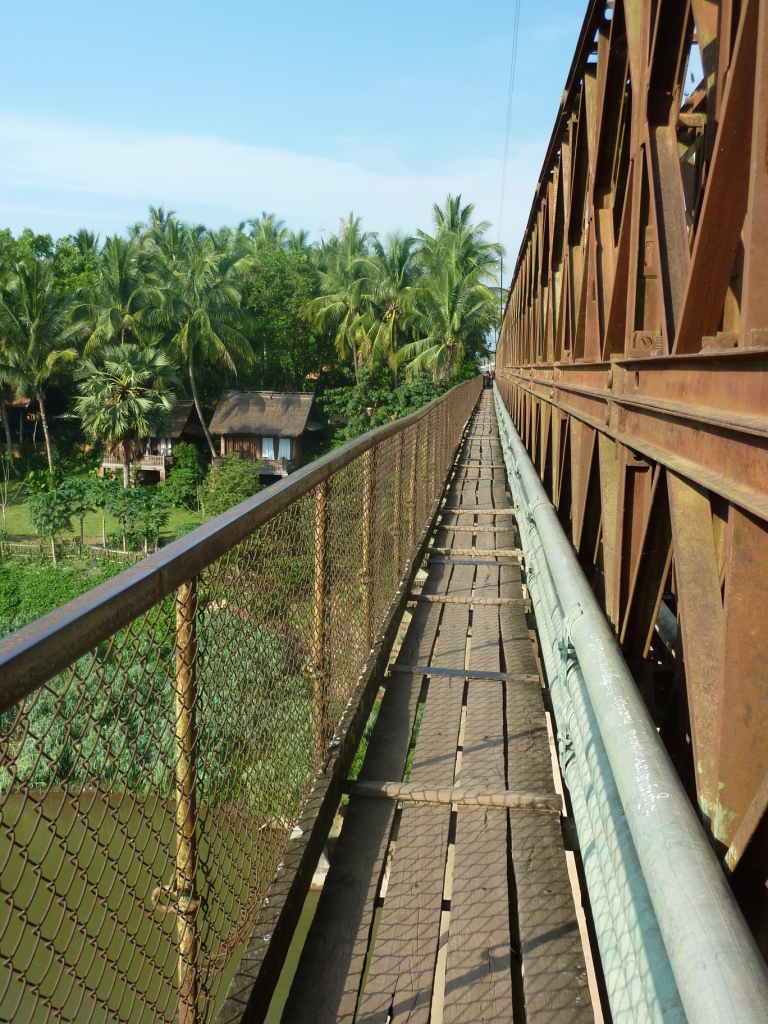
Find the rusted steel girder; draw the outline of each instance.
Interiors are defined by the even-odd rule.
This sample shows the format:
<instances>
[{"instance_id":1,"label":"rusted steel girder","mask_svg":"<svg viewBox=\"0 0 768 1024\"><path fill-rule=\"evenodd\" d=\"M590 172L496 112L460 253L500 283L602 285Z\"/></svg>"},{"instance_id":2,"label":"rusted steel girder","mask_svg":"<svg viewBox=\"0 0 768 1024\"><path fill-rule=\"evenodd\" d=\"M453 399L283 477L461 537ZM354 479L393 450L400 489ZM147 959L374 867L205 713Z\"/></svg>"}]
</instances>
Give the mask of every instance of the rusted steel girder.
<instances>
[{"instance_id":1,"label":"rusted steel girder","mask_svg":"<svg viewBox=\"0 0 768 1024\"><path fill-rule=\"evenodd\" d=\"M755 0L616 0L590 3L516 264L497 350L497 381L513 419L575 545L682 777L717 845L747 915L768 953L768 634L764 619L768 580L768 4ZM663 643L656 629L661 604L678 619L677 641Z\"/></svg>"}]
</instances>

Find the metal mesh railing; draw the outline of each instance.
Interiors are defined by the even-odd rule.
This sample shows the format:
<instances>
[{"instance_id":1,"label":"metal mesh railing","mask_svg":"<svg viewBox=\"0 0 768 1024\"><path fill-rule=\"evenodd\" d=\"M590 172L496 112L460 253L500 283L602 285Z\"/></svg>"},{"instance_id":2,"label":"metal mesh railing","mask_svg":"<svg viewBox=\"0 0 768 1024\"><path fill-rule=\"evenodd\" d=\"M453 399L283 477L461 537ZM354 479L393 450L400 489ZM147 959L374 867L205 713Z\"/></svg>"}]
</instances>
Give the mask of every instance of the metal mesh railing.
<instances>
[{"instance_id":1,"label":"metal mesh railing","mask_svg":"<svg viewBox=\"0 0 768 1024\"><path fill-rule=\"evenodd\" d=\"M419 536L427 523L464 425L478 397L481 382L471 380L410 417L360 438L234 509L0 644L0 1021L152 1022L177 1019L186 1024L213 1020L280 859Z\"/></svg>"}]
</instances>

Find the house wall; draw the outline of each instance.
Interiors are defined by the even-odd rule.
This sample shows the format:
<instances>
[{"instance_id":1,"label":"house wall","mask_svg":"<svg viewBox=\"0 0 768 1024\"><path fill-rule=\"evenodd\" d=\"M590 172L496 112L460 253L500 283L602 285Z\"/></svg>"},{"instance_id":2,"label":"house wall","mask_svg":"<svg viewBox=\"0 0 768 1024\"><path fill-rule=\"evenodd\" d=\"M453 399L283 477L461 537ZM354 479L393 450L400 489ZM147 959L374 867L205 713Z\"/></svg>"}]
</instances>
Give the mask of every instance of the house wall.
<instances>
[{"instance_id":1,"label":"house wall","mask_svg":"<svg viewBox=\"0 0 768 1024\"><path fill-rule=\"evenodd\" d=\"M222 443L221 450L222 456L234 453L238 454L243 458L255 460L261 459L263 454L262 437L258 435L223 435L221 439ZM301 447L300 439L291 439L290 460L298 459L297 453ZM273 437L275 458L279 450L279 440L277 436Z\"/></svg>"}]
</instances>

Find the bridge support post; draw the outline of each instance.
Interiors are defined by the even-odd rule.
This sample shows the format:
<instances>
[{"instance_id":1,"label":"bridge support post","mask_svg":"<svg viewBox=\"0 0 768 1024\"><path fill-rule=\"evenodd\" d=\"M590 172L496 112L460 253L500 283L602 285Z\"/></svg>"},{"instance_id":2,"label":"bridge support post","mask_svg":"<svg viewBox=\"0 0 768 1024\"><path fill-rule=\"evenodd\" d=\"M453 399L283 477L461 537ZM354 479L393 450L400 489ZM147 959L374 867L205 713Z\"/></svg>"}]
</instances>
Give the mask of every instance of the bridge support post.
<instances>
[{"instance_id":1,"label":"bridge support post","mask_svg":"<svg viewBox=\"0 0 768 1024\"><path fill-rule=\"evenodd\" d=\"M372 640L372 525L373 499L374 464L375 450L369 449L363 456L363 523L362 546L362 573L363 593L362 597L363 619L363 634L366 647L370 647Z\"/></svg>"},{"instance_id":2,"label":"bridge support post","mask_svg":"<svg viewBox=\"0 0 768 1024\"><path fill-rule=\"evenodd\" d=\"M416 541L416 503L417 469L419 453L418 446L418 430L414 429L411 450L409 501L409 552L412 551Z\"/></svg>"},{"instance_id":3,"label":"bridge support post","mask_svg":"<svg viewBox=\"0 0 768 1024\"><path fill-rule=\"evenodd\" d=\"M394 496L393 524L394 540L394 579L400 579L403 570L402 563L403 533L403 518L402 514L403 502L403 475L404 453L404 442L403 431L397 435L395 455L395 473Z\"/></svg>"},{"instance_id":4,"label":"bridge support post","mask_svg":"<svg viewBox=\"0 0 768 1024\"><path fill-rule=\"evenodd\" d=\"M197 915L200 903L196 888L197 861L198 857L196 828L197 822L196 793L197 725L196 721L197 683L196 663L197 657L196 619L197 603L197 580L193 580L179 587L176 593L176 668L175 690L176 810L175 816L176 840L175 881L178 953L178 990L177 1013L178 1024L199 1024L198 995L199 983L197 965L199 942Z\"/></svg>"},{"instance_id":5,"label":"bridge support post","mask_svg":"<svg viewBox=\"0 0 768 1024\"><path fill-rule=\"evenodd\" d=\"M323 480L315 489L315 536L314 559L313 600L313 635L312 677L314 694L314 717L315 761L318 765L322 760L324 752L325 676L325 604L327 583L326 578L326 553L328 482Z\"/></svg>"}]
</instances>

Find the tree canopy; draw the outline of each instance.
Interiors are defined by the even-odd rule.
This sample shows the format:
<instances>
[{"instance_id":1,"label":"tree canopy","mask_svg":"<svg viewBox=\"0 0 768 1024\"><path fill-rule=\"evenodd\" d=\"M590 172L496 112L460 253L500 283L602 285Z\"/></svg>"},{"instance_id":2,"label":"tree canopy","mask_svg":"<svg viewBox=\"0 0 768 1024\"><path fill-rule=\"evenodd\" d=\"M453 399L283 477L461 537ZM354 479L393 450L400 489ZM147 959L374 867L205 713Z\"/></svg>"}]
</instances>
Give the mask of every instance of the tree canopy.
<instances>
[{"instance_id":1,"label":"tree canopy","mask_svg":"<svg viewBox=\"0 0 768 1024\"><path fill-rule=\"evenodd\" d=\"M173 211L151 207L147 220L103 241L87 228L60 240L25 229L18 237L0 230L0 402L7 443L10 433L8 408L14 396L30 400L44 436L49 472L54 471L55 454L50 419L80 417L84 429L95 442L128 446L161 429L174 402L187 398L194 402L211 456L217 454L207 425L222 389L234 387L335 392L325 407L347 407L339 390L354 389L353 407L369 388L392 392L391 401L368 400L391 417L427 390L410 386L426 372L437 390L451 385L487 352L488 339L498 323L497 265L502 249L488 239L489 224L476 220L473 205L449 195L443 205L434 204L431 230L378 236L351 212L336 231L313 243L305 230L290 231L276 214L265 212L235 227L214 230L180 221Z\"/></svg>"}]
</instances>

